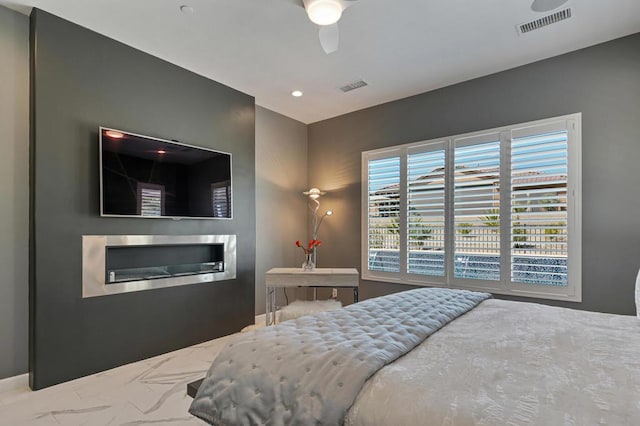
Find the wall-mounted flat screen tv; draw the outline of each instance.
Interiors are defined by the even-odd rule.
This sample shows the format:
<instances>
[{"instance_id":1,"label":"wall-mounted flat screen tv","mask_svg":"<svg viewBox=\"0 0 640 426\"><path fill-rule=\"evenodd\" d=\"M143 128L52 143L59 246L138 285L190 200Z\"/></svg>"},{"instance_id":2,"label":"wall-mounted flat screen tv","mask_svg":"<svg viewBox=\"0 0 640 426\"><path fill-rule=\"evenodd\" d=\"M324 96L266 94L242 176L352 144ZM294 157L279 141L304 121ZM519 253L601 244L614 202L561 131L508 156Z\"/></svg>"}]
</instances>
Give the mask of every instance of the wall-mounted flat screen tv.
<instances>
[{"instance_id":1,"label":"wall-mounted flat screen tv","mask_svg":"<svg viewBox=\"0 0 640 426\"><path fill-rule=\"evenodd\" d=\"M232 159L231 154L171 141L131 133L119 130L100 127L101 215L152 218L232 218Z\"/></svg>"}]
</instances>

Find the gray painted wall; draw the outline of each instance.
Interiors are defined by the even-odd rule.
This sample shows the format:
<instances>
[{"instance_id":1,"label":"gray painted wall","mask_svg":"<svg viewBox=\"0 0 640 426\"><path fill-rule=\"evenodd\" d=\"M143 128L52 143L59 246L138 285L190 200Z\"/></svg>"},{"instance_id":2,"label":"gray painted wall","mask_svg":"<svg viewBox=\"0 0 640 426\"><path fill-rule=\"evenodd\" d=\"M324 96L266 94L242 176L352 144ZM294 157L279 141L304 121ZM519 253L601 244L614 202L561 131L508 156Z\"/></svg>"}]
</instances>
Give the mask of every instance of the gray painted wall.
<instances>
[{"instance_id":1,"label":"gray painted wall","mask_svg":"<svg viewBox=\"0 0 640 426\"><path fill-rule=\"evenodd\" d=\"M264 273L274 267L299 267L304 260L302 250L294 246L295 240L305 240L308 213L306 198L302 192L307 190L307 126L299 122L276 113L267 109L256 106L256 262L255 311L256 315L265 313L265 296ZM306 292L296 289L288 289L287 294L289 300L305 298ZM284 305L285 301L283 289L277 291L277 305Z\"/></svg>"},{"instance_id":2,"label":"gray painted wall","mask_svg":"<svg viewBox=\"0 0 640 426\"><path fill-rule=\"evenodd\" d=\"M32 199L31 315L30 368L32 387L39 388L204 341L237 331L254 321L255 242L255 117L254 98L39 10L32 12L32 72L33 96L31 157ZM98 125L169 139L228 152L233 154L233 220L103 218L99 216ZM237 234L237 279L85 299L81 298L81 235L188 234Z\"/></svg>"},{"instance_id":3,"label":"gray painted wall","mask_svg":"<svg viewBox=\"0 0 640 426\"><path fill-rule=\"evenodd\" d=\"M28 214L29 180L28 170L29 124L28 93L29 89L29 24L28 17L0 6L0 89L0 191L0 379L27 372L28 330Z\"/></svg>"},{"instance_id":4,"label":"gray painted wall","mask_svg":"<svg viewBox=\"0 0 640 426\"><path fill-rule=\"evenodd\" d=\"M579 304L534 300L538 302L568 306L589 310L626 314L634 314L633 287L640 260L640 174L638 166L640 159L640 33L631 36L510 70L313 124L309 128L309 182L331 191L325 198L335 204L336 218L325 230L323 256L330 257L331 265L360 268L361 151L485 129L577 112L583 112L583 302ZM410 288L404 285L363 281L361 292L363 299Z\"/></svg>"}]
</instances>

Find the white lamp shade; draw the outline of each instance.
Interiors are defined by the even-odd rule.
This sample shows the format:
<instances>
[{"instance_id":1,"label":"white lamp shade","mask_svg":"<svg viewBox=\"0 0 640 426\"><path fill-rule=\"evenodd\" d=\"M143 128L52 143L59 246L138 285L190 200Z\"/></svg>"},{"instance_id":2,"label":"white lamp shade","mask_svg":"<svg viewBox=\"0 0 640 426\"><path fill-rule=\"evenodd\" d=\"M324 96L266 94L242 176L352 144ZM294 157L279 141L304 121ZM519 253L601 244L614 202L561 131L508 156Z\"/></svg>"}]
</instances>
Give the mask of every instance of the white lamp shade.
<instances>
[{"instance_id":1,"label":"white lamp shade","mask_svg":"<svg viewBox=\"0 0 640 426\"><path fill-rule=\"evenodd\" d=\"M311 199L315 199L314 200L325 194L325 192L324 192L319 189L314 187L315 188L311 188L309 191L303 192L304 195L308 195Z\"/></svg>"}]
</instances>

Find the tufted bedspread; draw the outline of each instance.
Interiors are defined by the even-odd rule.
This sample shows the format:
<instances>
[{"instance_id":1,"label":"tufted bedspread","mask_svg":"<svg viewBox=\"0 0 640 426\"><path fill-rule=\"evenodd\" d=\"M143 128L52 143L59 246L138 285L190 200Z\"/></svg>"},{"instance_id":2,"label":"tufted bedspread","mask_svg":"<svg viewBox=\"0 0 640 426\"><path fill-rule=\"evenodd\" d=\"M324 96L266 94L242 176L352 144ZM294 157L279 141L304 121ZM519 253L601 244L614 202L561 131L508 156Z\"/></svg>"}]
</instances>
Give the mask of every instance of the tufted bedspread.
<instances>
[{"instance_id":1,"label":"tufted bedspread","mask_svg":"<svg viewBox=\"0 0 640 426\"><path fill-rule=\"evenodd\" d=\"M418 289L369 300L349 306L345 309L303 317L249 333L230 343L214 361L190 408L192 414L218 426L261 424L280 425L339 425L367 379L380 369L408 352L446 324L470 310L489 297L490 294L448 289Z\"/></svg>"},{"instance_id":2,"label":"tufted bedspread","mask_svg":"<svg viewBox=\"0 0 640 426\"><path fill-rule=\"evenodd\" d=\"M598 425L625 426L640 426L640 322L636 317L580 311L537 304L491 299L444 327L406 355L380 370L368 380L346 416L345 426L385 425L402 426L424 425L439 426L503 425L514 426Z\"/></svg>"}]
</instances>

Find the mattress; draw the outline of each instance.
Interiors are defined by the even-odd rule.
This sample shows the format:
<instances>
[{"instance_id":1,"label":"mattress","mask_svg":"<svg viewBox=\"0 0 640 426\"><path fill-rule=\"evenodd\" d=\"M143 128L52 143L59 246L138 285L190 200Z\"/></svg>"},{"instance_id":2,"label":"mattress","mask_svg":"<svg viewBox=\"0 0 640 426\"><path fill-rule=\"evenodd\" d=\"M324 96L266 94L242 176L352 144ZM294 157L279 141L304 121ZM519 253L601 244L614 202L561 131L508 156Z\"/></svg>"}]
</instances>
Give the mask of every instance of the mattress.
<instances>
[{"instance_id":1,"label":"mattress","mask_svg":"<svg viewBox=\"0 0 640 426\"><path fill-rule=\"evenodd\" d=\"M587 312L536 304L491 299L483 302L476 308L442 328L406 355L375 373L365 384L346 416L344 425L584 425L589 424L640 425L640 322L636 317Z\"/></svg>"}]
</instances>

